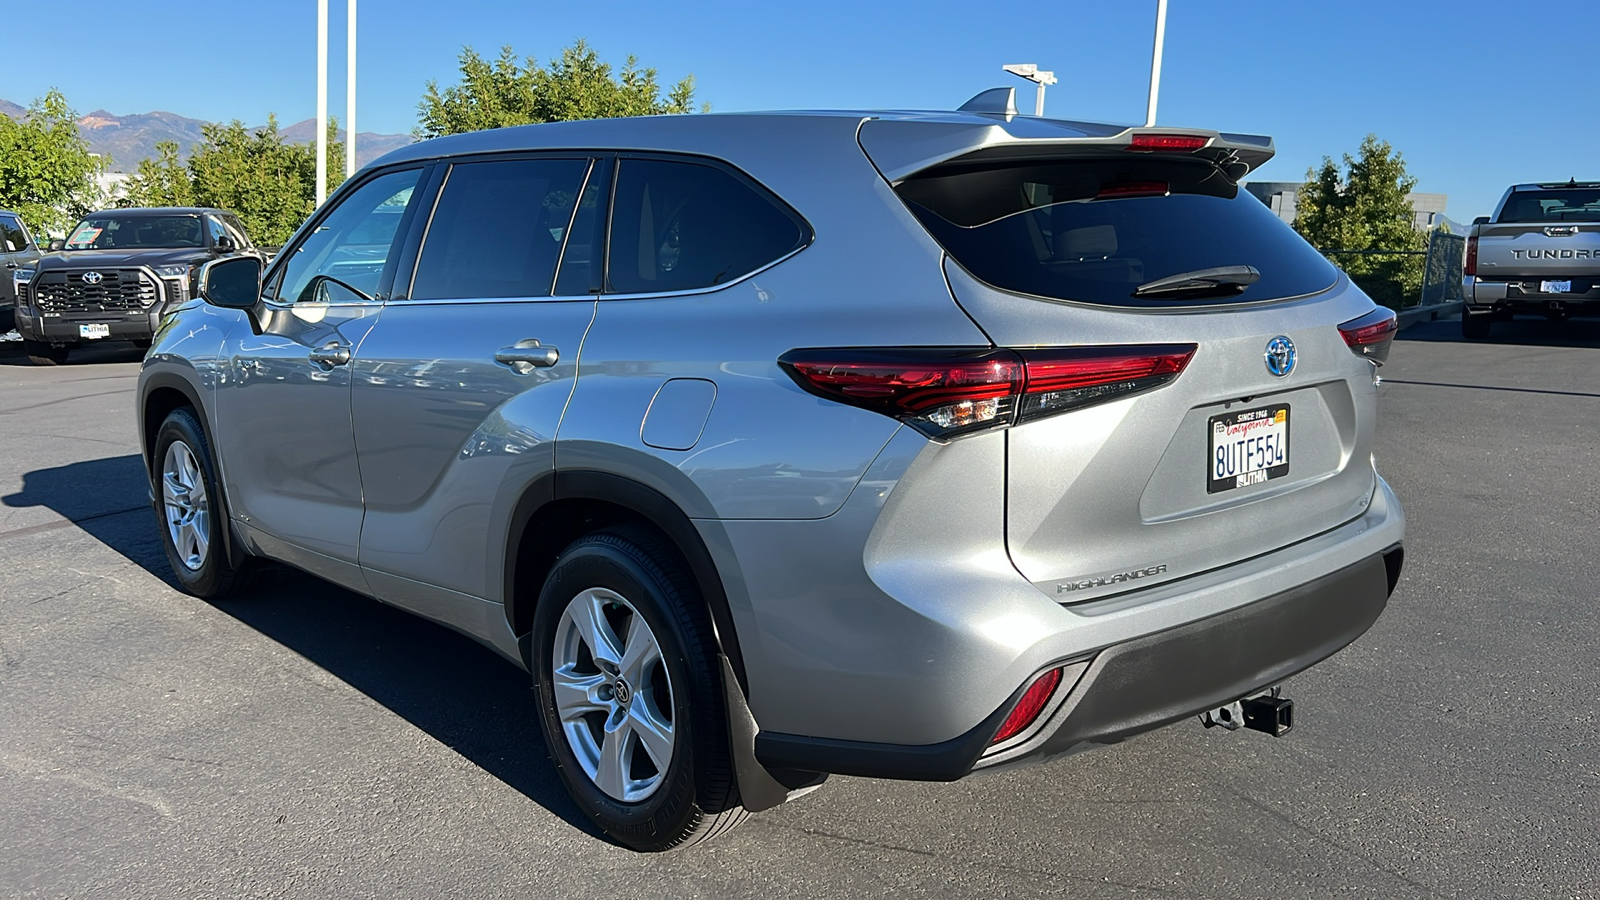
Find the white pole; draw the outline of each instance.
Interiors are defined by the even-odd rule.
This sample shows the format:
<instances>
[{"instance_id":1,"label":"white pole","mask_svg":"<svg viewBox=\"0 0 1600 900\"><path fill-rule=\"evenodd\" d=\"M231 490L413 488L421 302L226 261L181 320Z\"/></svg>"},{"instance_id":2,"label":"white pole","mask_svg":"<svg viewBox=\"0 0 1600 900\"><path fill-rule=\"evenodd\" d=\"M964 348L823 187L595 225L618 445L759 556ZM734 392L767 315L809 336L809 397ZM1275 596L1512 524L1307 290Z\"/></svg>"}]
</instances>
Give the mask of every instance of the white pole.
<instances>
[{"instance_id":1,"label":"white pole","mask_svg":"<svg viewBox=\"0 0 1600 900\"><path fill-rule=\"evenodd\" d=\"M1037 84L1036 91L1036 102L1035 117L1043 117L1044 111L1044 98L1046 85L1042 80Z\"/></svg>"},{"instance_id":2,"label":"white pole","mask_svg":"<svg viewBox=\"0 0 1600 900\"><path fill-rule=\"evenodd\" d=\"M1164 34L1167 5L1167 0L1157 0L1158 5L1147 112L1145 126L1149 127L1155 124L1156 118L1164 40Z\"/></svg>"},{"instance_id":3,"label":"white pole","mask_svg":"<svg viewBox=\"0 0 1600 900\"><path fill-rule=\"evenodd\" d=\"M328 115L327 104L328 30L328 0L318 0L317 63L316 176L316 205L320 207L327 196L327 140L326 135Z\"/></svg>"},{"instance_id":4,"label":"white pole","mask_svg":"<svg viewBox=\"0 0 1600 900\"><path fill-rule=\"evenodd\" d=\"M356 167L356 43L357 0L348 0L347 55L347 87L346 150L345 178L355 175Z\"/></svg>"}]
</instances>

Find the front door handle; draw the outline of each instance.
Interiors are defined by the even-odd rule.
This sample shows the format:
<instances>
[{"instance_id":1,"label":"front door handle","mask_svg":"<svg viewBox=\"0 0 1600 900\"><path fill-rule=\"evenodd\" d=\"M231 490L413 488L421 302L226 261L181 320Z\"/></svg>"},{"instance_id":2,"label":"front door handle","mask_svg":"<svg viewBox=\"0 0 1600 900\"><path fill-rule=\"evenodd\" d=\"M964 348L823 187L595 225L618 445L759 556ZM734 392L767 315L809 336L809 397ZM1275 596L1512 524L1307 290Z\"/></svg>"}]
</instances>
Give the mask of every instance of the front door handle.
<instances>
[{"instance_id":1,"label":"front door handle","mask_svg":"<svg viewBox=\"0 0 1600 900\"><path fill-rule=\"evenodd\" d=\"M320 347L309 352L309 360L328 370L349 363L351 354L349 346L342 344L338 341L330 341Z\"/></svg>"},{"instance_id":2,"label":"front door handle","mask_svg":"<svg viewBox=\"0 0 1600 900\"><path fill-rule=\"evenodd\" d=\"M542 346L537 339L524 339L509 347L503 348L495 352L495 362L506 365L519 375L529 374L536 368L546 368L554 366L559 360L559 349L552 346Z\"/></svg>"}]
</instances>

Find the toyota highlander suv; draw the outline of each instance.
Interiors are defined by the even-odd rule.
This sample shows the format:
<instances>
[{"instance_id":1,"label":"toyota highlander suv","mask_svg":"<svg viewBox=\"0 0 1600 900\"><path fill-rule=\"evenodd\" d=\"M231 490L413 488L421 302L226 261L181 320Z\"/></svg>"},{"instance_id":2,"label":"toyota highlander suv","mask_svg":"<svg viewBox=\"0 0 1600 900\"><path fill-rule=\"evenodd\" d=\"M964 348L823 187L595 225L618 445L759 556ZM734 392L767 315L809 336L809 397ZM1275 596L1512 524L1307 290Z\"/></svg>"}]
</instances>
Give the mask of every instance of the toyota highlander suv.
<instances>
[{"instance_id":1,"label":"toyota highlander suv","mask_svg":"<svg viewBox=\"0 0 1600 900\"><path fill-rule=\"evenodd\" d=\"M90 214L74 227L65 240L51 242L50 252L13 271L17 304L16 326L30 360L37 365L64 364L73 348L95 341L122 340L148 347L165 312L188 301L191 276L200 263L221 257L261 255L251 245L239 220L233 214L217 209L155 208L109 210Z\"/></svg>"},{"instance_id":2,"label":"toyota highlander suv","mask_svg":"<svg viewBox=\"0 0 1600 900\"><path fill-rule=\"evenodd\" d=\"M615 841L645 851L693 844L817 785L829 774L941 781L1071 754L1191 717L1281 734L1293 723L1280 683L1346 647L1376 621L1400 575L1404 514L1373 462L1378 377L1396 322L1237 183L1274 153L1270 138L1195 129L1127 127L1022 117L984 95L959 111L706 115L543 124L447 137L396 150L343 184L264 272L254 258L208 262L191 299L165 321L143 366L136 402L155 508L176 581L200 598L227 595L260 560L276 560L464 632L529 670L546 748L577 804Z\"/></svg>"}]
</instances>

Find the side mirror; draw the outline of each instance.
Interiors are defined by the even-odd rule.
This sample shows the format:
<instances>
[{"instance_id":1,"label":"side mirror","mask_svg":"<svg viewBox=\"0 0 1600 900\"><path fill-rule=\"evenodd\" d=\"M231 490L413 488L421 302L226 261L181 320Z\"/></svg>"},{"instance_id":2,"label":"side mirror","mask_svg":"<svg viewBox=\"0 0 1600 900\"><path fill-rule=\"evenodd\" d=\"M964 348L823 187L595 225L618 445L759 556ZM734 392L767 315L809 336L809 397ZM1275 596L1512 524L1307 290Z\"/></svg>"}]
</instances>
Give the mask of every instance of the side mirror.
<instances>
[{"instance_id":1,"label":"side mirror","mask_svg":"<svg viewBox=\"0 0 1600 900\"><path fill-rule=\"evenodd\" d=\"M260 298L263 263L254 257L233 257L225 259L209 261L201 266L198 278L198 295L207 302L218 307L238 309L249 309L255 307Z\"/></svg>"},{"instance_id":2,"label":"side mirror","mask_svg":"<svg viewBox=\"0 0 1600 900\"><path fill-rule=\"evenodd\" d=\"M1476 225L1482 225L1489 224L1490 220L1490 216L1479 216L1474 219L1473 224Z\"/></svg>"},{"instance_id":3,"label":"side mirror","mask_svg":"<svg viewBox=\"0 0 1600 900\"><path fill-rule=\"evenodd\" d=\"M53 239L49 242L48 247L49 252L57 252L62 251L65 247L65 239Z\"/></svg>"},{"instance_id":4,"label":"side mirror","mask_svg":"<svg viewBox=\"0 0 1600 900\"><path fill-rule=\"evenodd\" d=\"M227 235L221 235L216 239L215 246L215 250L219 253L231 253L238 250L232 238Z\"/></svg>"}]
</instances>

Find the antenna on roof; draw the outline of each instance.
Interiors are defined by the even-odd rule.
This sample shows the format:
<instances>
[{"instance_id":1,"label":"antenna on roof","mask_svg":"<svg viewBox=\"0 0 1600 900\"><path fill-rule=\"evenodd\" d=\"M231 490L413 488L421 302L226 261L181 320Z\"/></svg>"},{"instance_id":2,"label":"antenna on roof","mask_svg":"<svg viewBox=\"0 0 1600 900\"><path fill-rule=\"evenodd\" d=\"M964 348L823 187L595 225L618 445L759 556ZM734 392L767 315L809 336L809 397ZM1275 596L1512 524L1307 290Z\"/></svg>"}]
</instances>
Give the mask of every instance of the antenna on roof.
<instances>
[{"instance_id":1,"label":"antenna on roof","mask_svg":"<svg viewBox=\"0 0 1600 900\"><path fill-rule=\"evenodd\" d=\"M1018 115L1014 100L1015 90L1010 87L999 87L986 90L976 95L960 106L957 110L962 112L1003 115L1009 118Z\"/></svg>"}]
</instances>

